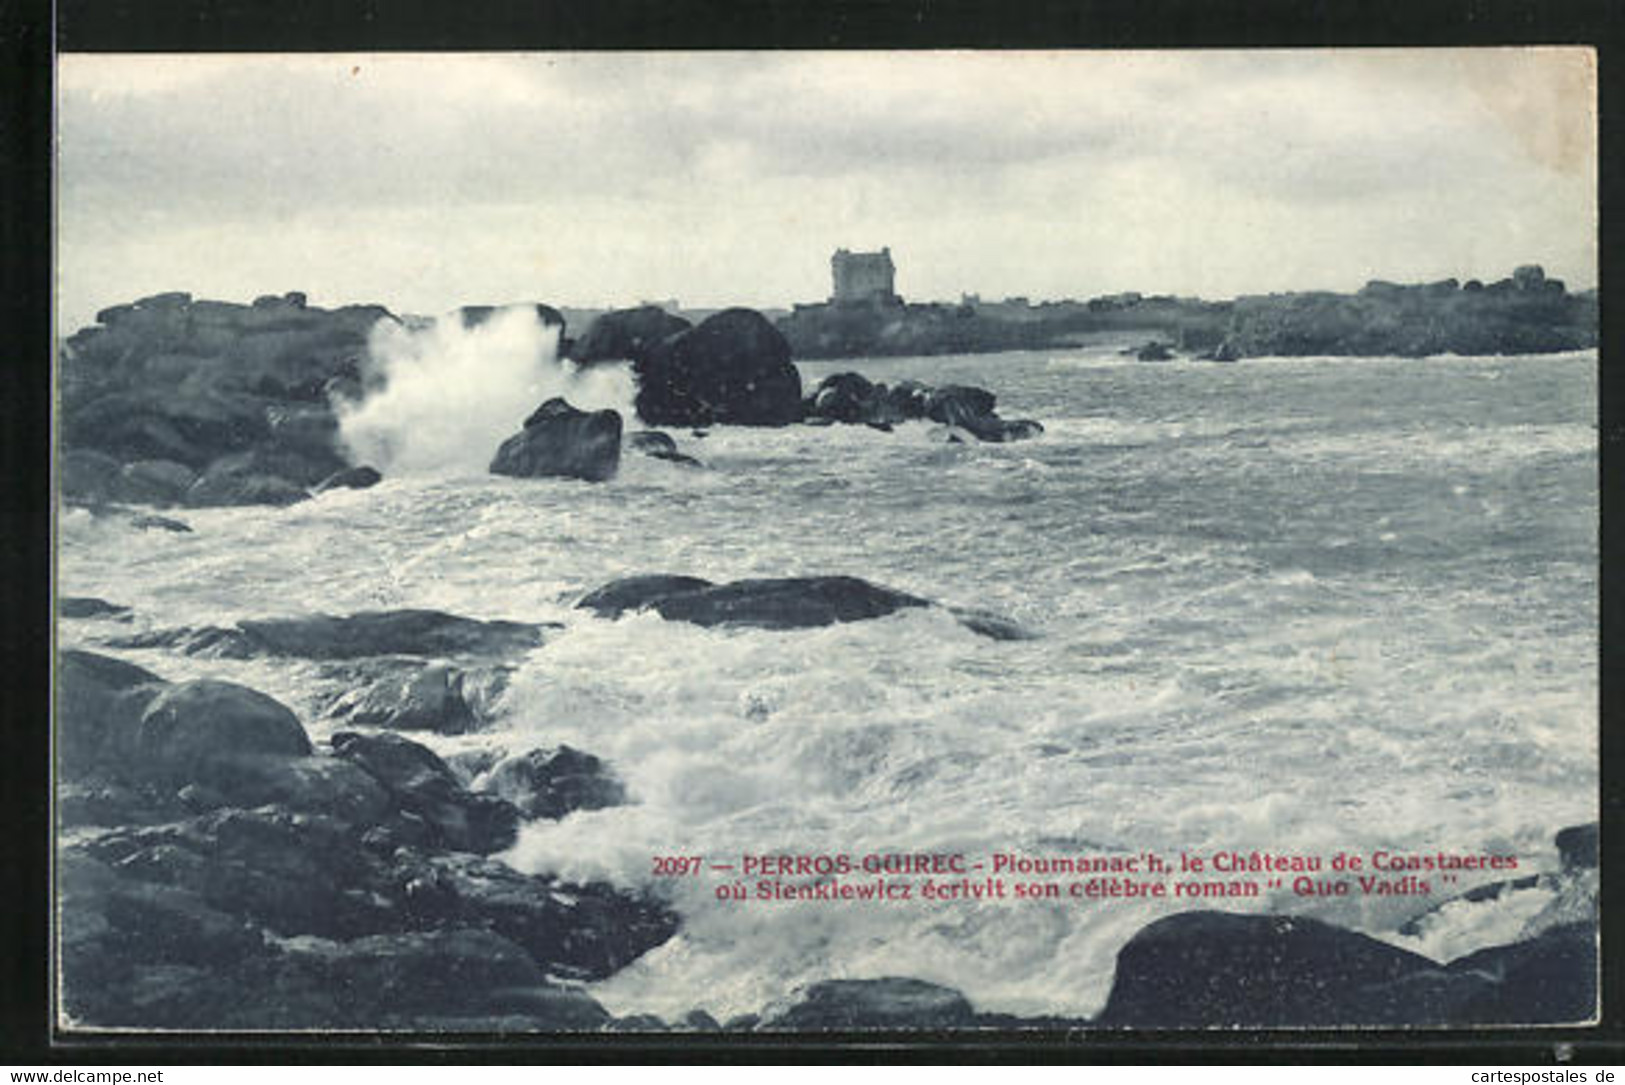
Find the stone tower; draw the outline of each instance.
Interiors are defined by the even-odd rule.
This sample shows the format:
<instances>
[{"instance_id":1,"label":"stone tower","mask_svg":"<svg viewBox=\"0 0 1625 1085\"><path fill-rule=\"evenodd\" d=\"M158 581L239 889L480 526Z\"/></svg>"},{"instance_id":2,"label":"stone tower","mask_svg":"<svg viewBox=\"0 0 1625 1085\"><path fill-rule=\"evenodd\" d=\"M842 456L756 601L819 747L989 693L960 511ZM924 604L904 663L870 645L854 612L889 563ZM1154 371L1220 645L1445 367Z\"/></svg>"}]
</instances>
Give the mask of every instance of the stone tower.
<instances>
[{"instance_id":1,"label":"stone tower","mask_svg":"<svg viewBox=\"0 0 1625 1085\"><path fill-rule=\"evenodd\" d=\"M861 302L886 304L895 302L896 296L894 287L895 269L888 246L877 253L855 253L843 248L836 251L831 258L833 285L832 302L839 303Z\"/></svg>"}]
</instances>

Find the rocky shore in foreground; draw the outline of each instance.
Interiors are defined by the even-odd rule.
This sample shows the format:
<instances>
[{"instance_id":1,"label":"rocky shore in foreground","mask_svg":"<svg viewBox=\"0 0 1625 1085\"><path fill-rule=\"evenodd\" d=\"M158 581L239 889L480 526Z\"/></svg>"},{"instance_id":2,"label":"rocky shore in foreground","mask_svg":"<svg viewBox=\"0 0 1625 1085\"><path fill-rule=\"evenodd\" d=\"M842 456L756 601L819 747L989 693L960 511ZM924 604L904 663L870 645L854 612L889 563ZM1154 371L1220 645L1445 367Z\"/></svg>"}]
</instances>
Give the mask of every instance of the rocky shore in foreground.
<instances>
[{"instance_id":1,"label":"rocky shore in foreground","mask_svg":"<svg viewBox=\"0 0 1625 1085\"><path fill-rule=\"evenodd\" d=\"M1476 888L1448 905L1491 908L1503 897L1539 889L1551 899L1514 940L1444 963L1314 919L1198 911L1151 921L1120 950L1110 999L1094 1019L984 1013L958 991L907 977L827 980L792 992L757 1012L720 1023L699 1008L674 1020L613 1016L583 990L678 934L682 920L664 901L642 892L521 873L493 856L511 846L524 822L635 802L610 763L569 746L487 750L446 760L407 734L462 734L488 727L517 655L544 647L554 626L471 619L429 610L241 621L233 626L120 633L129 610L104 600L72 598L61 607L100 647L168 651L203 657L319 662L330 741L317 749L304 723L275 699L236 683L208 679L174 682L109 654L75 649L59 654L57 819L62 1011L73 1026L208 1029L397 1029L469 1032L658 1030L1067 1029L1455 1025L1584 1021L1596 1006L1596 826L1559 833L1560 866L1550 873ZM716 585L694 578L654 574L613 582L582 597L578 609L601 620L649 609L667 620L784 630L875 619L929 602L854 578L803 578Z\"/></svg>"}]
</instances>

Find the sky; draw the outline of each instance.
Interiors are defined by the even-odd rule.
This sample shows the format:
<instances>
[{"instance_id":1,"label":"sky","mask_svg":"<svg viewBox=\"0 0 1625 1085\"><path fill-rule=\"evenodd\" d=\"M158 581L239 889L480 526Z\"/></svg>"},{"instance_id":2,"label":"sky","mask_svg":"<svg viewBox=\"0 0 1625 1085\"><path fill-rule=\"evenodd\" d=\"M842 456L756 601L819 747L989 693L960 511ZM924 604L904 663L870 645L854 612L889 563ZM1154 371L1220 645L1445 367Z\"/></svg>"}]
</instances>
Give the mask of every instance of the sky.
<instances>
[{"instance_id":1,"label":"sky","mask_svg":"<svg viewBox=\"0 0 1625 1085\"><path fill-rule=\"evenodd\" d=\"M398 312L437 313L464 304L534 301L591 308L673 297L686 306L782 306L827 298L832 250L890 247L907 300L1083 298L1126 290L1215 298L1292 289L1356 289L1367 280L1497 279L1530 262L1581 289L1597 282L1595 57L1588 48L1412 50L1098 52L61 55L58 62L57 287L63 330L89 324L97 308L172 289L229 301L301 289L315 306L377 301Z\"/></svg>"}]
</instances>

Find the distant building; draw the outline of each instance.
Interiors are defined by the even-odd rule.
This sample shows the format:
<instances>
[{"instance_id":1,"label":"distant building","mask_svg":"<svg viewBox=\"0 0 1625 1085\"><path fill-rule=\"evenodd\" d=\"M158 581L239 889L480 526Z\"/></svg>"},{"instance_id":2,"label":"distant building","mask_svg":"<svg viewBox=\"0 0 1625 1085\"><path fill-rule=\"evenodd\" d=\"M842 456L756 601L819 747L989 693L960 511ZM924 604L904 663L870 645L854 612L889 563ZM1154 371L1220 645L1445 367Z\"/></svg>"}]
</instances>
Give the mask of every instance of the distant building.
<instances>
[{"instance_id":1,"label":"distant building","mask_svg":"<svg viewBox=\"0 0 1625 1085\"><path fill-rule=\"evenodd\" d=\"M845 249L836 250L831 259L833 285L832 302L894 303L897 299L895 292L895 269L888 246L877 253L855 253Z\"/></svg>"}]
</instances>

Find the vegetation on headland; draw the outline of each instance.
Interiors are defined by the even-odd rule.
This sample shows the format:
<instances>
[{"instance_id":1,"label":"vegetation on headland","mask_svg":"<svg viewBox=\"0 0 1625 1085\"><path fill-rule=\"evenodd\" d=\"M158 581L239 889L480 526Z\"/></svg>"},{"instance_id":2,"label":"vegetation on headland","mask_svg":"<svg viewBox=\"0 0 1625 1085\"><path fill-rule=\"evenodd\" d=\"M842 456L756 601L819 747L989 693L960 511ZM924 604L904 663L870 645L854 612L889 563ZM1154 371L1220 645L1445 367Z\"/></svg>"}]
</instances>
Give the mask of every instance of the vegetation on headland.
<instances>
[{"instance_id":1,"label":"vegetation on headland","mask_svg":"<svg viewBox=\"0 0 1625 1085\"><path fill-rule=\"evenodd\" d=\"M1418 357L1446 353L1470 355L1544 353L1590 348L1598 342L1598 303L1595 289L1571 294L1560 280L1547 279L1539 266L1518 268L1510 278L1487 284L1474 280L1405 285L1373 280L1354 295L1320 291L1248 296L1221 302L1128 293L1092 299L1028 304L1024 298L989 304L971 297L957 305L938 303L828 303L800 306L777 322L796 357L805 359L942 354L1064 348L1107 335L1144 335L1187 353L1223 361L1247 357L1322 355Z\"/></svg>"}]
</instances>

